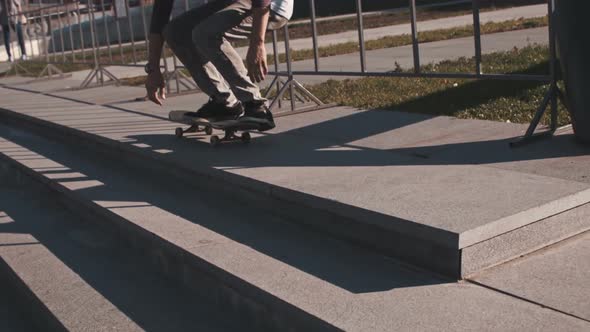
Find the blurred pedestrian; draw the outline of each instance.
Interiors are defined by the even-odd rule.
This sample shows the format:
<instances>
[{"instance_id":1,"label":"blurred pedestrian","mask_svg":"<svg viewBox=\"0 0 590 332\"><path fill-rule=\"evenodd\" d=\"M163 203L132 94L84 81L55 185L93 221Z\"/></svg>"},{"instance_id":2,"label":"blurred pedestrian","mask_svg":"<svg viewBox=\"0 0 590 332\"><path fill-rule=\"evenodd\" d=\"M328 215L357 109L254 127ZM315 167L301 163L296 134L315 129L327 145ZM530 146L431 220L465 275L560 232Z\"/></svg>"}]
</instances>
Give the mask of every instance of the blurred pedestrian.
<instances>
[{"instance_id":1,"label":"blurred pedestrian","mask_svg":"<svg viewBox=\"0 0 590 332\"><path fill-rule=\"evenodd\" d=\"M26 60L27 58L25 45L22 28L22 24L26 23L26 19L22 12L21 0L0 0L0 24L2 28L5 46L9 61L12 62L13 58L10 45L11 44L10 31L11 28L16 31L17 37L21 52L21 60Z\"/></svg>"}]
</instances>

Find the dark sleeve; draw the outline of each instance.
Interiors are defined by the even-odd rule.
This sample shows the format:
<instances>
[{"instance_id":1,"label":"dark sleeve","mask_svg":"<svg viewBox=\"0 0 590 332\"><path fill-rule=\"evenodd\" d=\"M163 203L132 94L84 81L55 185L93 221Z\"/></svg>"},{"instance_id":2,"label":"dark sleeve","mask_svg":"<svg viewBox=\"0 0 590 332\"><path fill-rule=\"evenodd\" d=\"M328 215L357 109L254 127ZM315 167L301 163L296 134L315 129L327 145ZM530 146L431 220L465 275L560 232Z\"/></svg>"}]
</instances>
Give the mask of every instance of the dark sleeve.
<instances>
[{"instance_id":1,"label":"dark sleeve","mask_svg":"<svg viewBox=\"0 0 590 332\"><path fill-rule=\"evenodd\" d=\"M169 21L173 5L173 0L156 0L153 9L152 16L150 24L150 33L161 34L165 26Z\"/></svg>"},{"instance_id":2,"label":"dark sleeve","mask_svg":"<svg viewBox=\"0 0 590 332\"><path fill-rule=\"evenodd\" d=\"M268 7L270 4L271 0L252 0L252 7L255 8L261 8Z\"/></svg>"}]
</instances>

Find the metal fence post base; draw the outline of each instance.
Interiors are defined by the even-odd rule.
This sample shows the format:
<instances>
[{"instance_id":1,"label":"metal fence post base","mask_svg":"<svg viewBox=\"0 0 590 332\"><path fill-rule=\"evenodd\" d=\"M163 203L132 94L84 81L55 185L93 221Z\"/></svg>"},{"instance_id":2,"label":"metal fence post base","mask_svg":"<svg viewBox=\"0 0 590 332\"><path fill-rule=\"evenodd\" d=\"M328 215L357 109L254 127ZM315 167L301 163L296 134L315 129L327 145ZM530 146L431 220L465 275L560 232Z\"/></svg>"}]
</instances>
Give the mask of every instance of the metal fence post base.
<instances>
[{"instance_id":1,"label":"metal fence post base","mask_svg":"<svg viewBox=\"0 0 590 332\"><path fill-rule=\"evenodd\" d=\"M284 82L277 75L270 84L266 95L268 96L272 87L276 85L280 87L276 95L272 100L269 106L269 110L274 111L277 107L280 107L280 102L287 90L291 92L290 98L298 101L304 104L311 102L316 105L311 106L307 106L303 109L308 110L320 108L326 105L308 90L303 85L293 78L290 78ZM291 102L291 111L302 110L297 107L295 102Z\"/></svg>"},{"instance_id":2,"label":"metal fence post base","mask_svg":"<svg viewBox=\"0 0 590 332\"><path fill-rule=\"evenodd\" d=\"M563 105L567 107L566 100L562 92L559 88L556 83L552 83L544 98L536 112L525 134L521 138L509 143L512 148L520 147L539 140L552 137L557 129L557 107L549 107L555 100L559 99ZM550 128L544 131L536 133L535 131L537 128L543 116L547 112L547 108L551 108L551 119Z\"/></svg>"},{"instance_id":3,"label":"metal fence post base","mask_svg":"<svg viewBox=\"0 0 590 332\"><path fill-rule=\"evenodd\" d=\"M53 79L55 75L59 78L64 78L65 76L63 72L53 64L47 64L41 72L37 77L37 79L45 78L46 75L48 79Z\"/></svg>"},{"instance_id":4,"label":"metal fence post base","mask_svg":"<svg viewBox=\"0 0 590 332\"><path fill-rule=\"evenodd\" d=\"M32 75L32 73L22 66L17 62L16 62L12 64L8 72L8 73L12 73L10 72L14 71L16 76L19 76L19 70L27 74Z\"/></svg>"},{"instance_id":5,"label":"metal fence post base","mask_svg":"<svg viewBox=\"0 0 590 332\"><path fill-rule=\"evenodd\" d=\"M168 94L171 95L180 94L187 91L198 90L200 89L198 87L191 77L182 72L182 70L177 68L173 71L166 74L165 80L168 87L169 83L175 80L177 84L176 92L170 92L170 89L168 89ZM181 91L180 85L186 89L185 91Z\"/></svg>"},{"instance_id":6,"label":"metal fence post base","mask_svg":"<svg viewBox=\"0 0 590 332\"><path fill-rule=\"evenodd\" d=\"M86 88L90 87L91 82L96 78L97 82L97 85L102 86L109 84L122 85L119 79L109 71L105 68L100 65L91 70L91 71L84 80L80 86L80 88ZM106 76L109 80L105 81L104 76Z\"/></svg>"}]
</instances>

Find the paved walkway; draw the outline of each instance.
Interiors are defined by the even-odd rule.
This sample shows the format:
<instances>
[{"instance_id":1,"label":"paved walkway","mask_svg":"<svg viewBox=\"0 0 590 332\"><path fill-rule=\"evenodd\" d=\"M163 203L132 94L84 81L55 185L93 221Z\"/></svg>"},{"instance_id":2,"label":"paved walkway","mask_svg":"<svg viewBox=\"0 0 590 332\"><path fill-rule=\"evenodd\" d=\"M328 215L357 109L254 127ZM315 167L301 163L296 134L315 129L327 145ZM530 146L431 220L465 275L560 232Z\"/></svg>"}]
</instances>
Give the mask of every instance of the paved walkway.
<instances>
[{"instance_id":1,"label":"paved walkway","mask_svg":"<svg viewBox=\"0 0 590 332\"><path fill-rule=\"evenodd\" d=\"M376 111L339 108L278 118L278 128L264 135L255 135L251 146L227 145L215 150L211 149L200 134L180 141L171 135L176 125L165 120L166 113L171 109L195 102L195 95L174 98L162 109L143 102L127 102L142 89L123 87L106 87L78 92L68 91L46 95L0 88L3 108L72 128L153 154L184 167L215 170L241 177L241 183L280 194L297 193L324 202L335 202L389 216L392 227L417 225L454 234L459 238L458 246L465 246L464 259L479 241L490 240L488 255L505 254L501 261L515 257L505 250L506 243L513 249L534 240L538 242L537 247L563 239L590 228L590 210L587 204L565 213L561 212L588 202L590 150L573 145L571 131L563 131L555 139L516 150L507 148L507 142L524 131L524 125L417 115L391 111ZM362 317L380 326L394 323L389 317L415 317L414 322L431 316L461 328L482 329L483 322L508 329L518 327L550 331L559 328L581 332L590 326L590 307L587 301L590 277L587 265L586 235L567 243L469 278L468 283L396 287L366 294L355 294L336 288L329 292L346 303L364 303L373 313L370 320L356 306L352 320ZM304 304L285 289L280 289L281 294L310 311L322 309ZM516 228L525 231L541 224L547 227L517 236L511 231ZM359 321L336 321L343 326L359 326ZM418 227L410 231L414 236L427 237ZM492 290L471 286L471 281L488 286ZM449 317L438 310L442 305L453 316ZM385 316L382 308L396 309ZM28 89L39 90L36 85L27 85ZM499 236L503 244L493 242ZM557 213L560 217L544 219ZM370 217L371 222L383 222Z\"/></svg>"},{"instance_id":2,"label":"paved walkway","mask_svg":"<svg viewBox=\"0 0 590 332\"><path fill-rule=\"evenodd\" d=\"M229 204L207 191L198 191L174 182L146 180L146 175L114 159L49 140L16 129L0 126L0 152L9 156L86 201L92 201L117 219L112 224L128 222L150 235L147 241L157 248L161 238L166 240L165 248L175 247L183 249L181 260L168 260L167 271L178 271L175 264L183 264L182 272L173 276L189 275L190 280L202 285L199 273L188 274L186 266L195 257L211 266L236 278L240 286L260 289L281 301L273 301L296 307L313 319L319 319L345 331L586 331L590 325L586 318L589 309L584 299L588 294L588 256L578 239L574 239L563 252L559 247L546 252L554 258L543 272L561 278L559 285L567 285L567 291L551 287L555 295L575 296L568 304L574 304L575 316L565 304L553 301L541 302L532 289L550 296L544 287L517 288L518 296L509 292L509 279L493 270L483 276L505 283L494 289L482 286L485 281L453 282L421 270L413 269L374 253L328 238L324 234L308 231L243 204ZM75 283L76 288L92 286L105 297L103 303L113 303L120 310L135 309L130 300L139 298L144 304L137 310L125 310L126 315L145 328L153 326L149 320L140 320L144 308L157 307L168 303L160 297L153 289L129 298L100 282L103 287L96 287L97 279L87 277ZM95 248L103 243L85 232L63 232L63 217L54 225L48 222L49 214L44 210L39 224L46 229L63 236L44 236L36 247L40 249L66 246L68 234L81 247L89 240ZM89 274L78 265L92 266L102 262L75 247L57 254L52 264L70 266L83 277ZM11 230L34 223L25 218L35 210L20 205L17 194L7 197L6 213L16 221ZM41 298L56 304L55 295L72 292L56 286L48 293L46 286L56 281L40 283L37 291ZM12 266L36 267L40 259L34 259L34 265L20 259L31 247L5 247L21 255L12 254ZM522 268L510 268L515 277L540 264L531 256L517 261ZM93 270L100 275L127 271L131 264L120 269ZM575 278L566 279L560 272L577 265ZM68 309L74 304L67 302L55 308L76 318ZM164 321L165 311L158 319L168 324L179 322L179 318ZM4 237L9 240L28 235L9 233ZM28 274L39 280L46 276L33 271ZM110 227L111 223L100 218L101 227ZM120 287L126 287L120 274L116 279ZM133 266L134 275L142 275L143 271ZM57 271L43 266L36 271ZM534 274L534 278L541 279L545 276ZM96 308L88 306L87 300L81 307ZM51 255L51 251L46 249L45 256ZM81 259L67 259L73 255ZM113 265L113 258L106 263Z\"/></svg>"}]
</instances>

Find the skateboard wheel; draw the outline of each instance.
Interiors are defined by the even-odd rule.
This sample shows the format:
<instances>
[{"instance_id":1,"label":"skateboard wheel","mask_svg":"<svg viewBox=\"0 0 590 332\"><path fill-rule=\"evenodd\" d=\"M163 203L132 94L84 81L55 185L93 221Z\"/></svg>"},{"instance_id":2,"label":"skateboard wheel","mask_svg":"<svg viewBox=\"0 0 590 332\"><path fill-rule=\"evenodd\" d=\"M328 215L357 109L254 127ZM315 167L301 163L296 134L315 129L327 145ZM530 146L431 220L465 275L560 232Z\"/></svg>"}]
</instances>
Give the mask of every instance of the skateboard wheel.
<instances>
[{"instance_id":1,"label":"skateboard wheel","mask_svg":"<svg viewBox=\"0 0 590 332\"><path fill-rule=\"evenodd\" d=\"M220 140L218 136L214 135L215 136L211 136L210 142L211 146L215 147L216 146L220 143Z\"/></svg>"},{"instance_id":2,"label":"skateboard wheel","mask_svg":"<svg viewBox=\"0 0 590 332\"><path fill-rule=\"evenodd\" d=\"M251 137L250 133L246 132L244 132L243 134L242 132L241 138L242 142L247 143L249 143L251 139Z\"/></svg>"},{"instance_id":3,"label":"skateboard wheel","mask_svg":"<svg viewBox=\"0 0 590 332\"><path fill-rule=\"evenodd\" d=\"M182 138L184 133L183 129L181 128L176 128L175 131L175 136L178 138Z\"/></svg>"},{"instance_id":4,"label":"skateboard wheel","mask_svg":"<svg viewBox=\"0 0 590 332\"><path fill-rule=\"evenodd\" d=\"M210 126L206 126L205 128L205 132L207 135L211 135L212 133L212 127Z\"/></svg>"}]
</instances>

